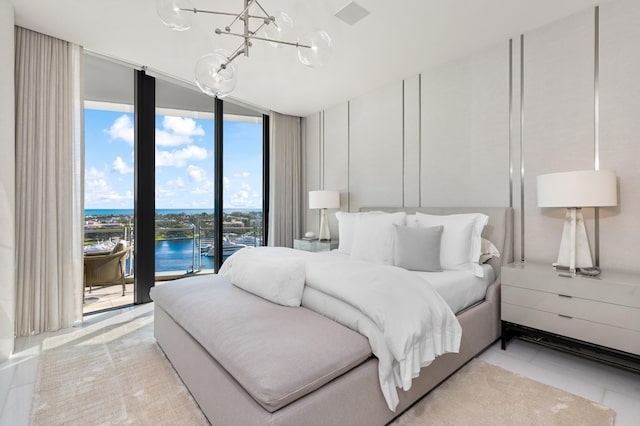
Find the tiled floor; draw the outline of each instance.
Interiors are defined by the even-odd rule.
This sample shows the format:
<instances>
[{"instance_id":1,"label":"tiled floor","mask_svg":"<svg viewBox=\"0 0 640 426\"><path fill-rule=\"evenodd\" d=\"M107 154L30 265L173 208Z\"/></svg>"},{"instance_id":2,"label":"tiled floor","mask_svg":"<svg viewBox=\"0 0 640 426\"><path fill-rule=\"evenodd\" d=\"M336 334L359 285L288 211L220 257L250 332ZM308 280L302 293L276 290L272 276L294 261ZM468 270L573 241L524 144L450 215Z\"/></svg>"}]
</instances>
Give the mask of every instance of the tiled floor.
<instances>
[{"instance_id":1,"label":"tiled floor","mask_svg":"<svg viewBox=\"0 0 640 426\"><path fill-rule=\"evenodd\" d=\"M520 340L513 340L504 352L497 342L478 357L483 360L530 378L604 404L617 411L615 426L638 426L640 422L640 375L628 372ZM73 328L56 333L17 339L15 354L10 360L0 365L0 426L17 426L28 425L34 391L36 382L41 344L45 338L54 334L73 332ZM153 303L122 309L86 316L83 326L88 326L97 322L130 317L153 309Z\"/></svg>"},{"instance_id":2,"label":"tiled floor","mask_svg":"<svg viewBox=\"0 0 640 426\"><path fill-rule=\"evenodd\" d=\"M93 287L91 293L87 287L84 292L84 297L83 314L89 314L98 311L106 310L133 304L134 299L133 288L133 283L125 284L125 296L122 295L122 285L99 286Z\"/></svg>"},{"instance_id":3,"label":"tiled floor","mask_svg":"<svg viewBox=\"0 0 640 426\"><path fill-rule=\"evenodd\" d=\"M84 297L83 313L87 314L125 306L132 305L134 300L134 294L133 283L125 284L125 293L123 297L121 285L94 286L89 293L89 288L85 288ZM176 272L161 272L156 274L156 285L178 278L184 277L184 275ZM212 274L214 270L204 269L196 273L197 275L206 274Z\"/></svg>"}]
</instances>

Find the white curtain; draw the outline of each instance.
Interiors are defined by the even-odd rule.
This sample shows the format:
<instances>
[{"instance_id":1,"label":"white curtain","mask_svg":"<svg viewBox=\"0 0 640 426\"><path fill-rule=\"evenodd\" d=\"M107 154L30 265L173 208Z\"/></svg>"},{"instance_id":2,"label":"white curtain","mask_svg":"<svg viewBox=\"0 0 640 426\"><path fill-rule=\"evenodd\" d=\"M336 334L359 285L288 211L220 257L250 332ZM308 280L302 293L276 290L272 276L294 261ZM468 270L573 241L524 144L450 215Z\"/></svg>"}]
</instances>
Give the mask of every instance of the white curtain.
<instances>
[{"instance_id":1,"label":"white curtain","mask_svg":"<svg viewBox=\"0 0 640 426\"><path fill-rule=\"evenodd\" d=\"M293 238L299 238L301 230L300 200L301 182L301 123L300 118L271 112L270 117L270 172L269 217L268 246L293 247Z\"/></svg>"},{"instance_id":2,"label":"white curtain","mask_svg":"<svg viewBox=\"0 0 640 426\"><path fill-rule=\"evenodd\" d=\"M15 71L16 115L16 335L23 336L69 327L82 320L83 286L83 203L82 196L83 174L83 149L82 145L83 123L82 92L82 47L16 26Z\"/></svg>"}]
</instances>

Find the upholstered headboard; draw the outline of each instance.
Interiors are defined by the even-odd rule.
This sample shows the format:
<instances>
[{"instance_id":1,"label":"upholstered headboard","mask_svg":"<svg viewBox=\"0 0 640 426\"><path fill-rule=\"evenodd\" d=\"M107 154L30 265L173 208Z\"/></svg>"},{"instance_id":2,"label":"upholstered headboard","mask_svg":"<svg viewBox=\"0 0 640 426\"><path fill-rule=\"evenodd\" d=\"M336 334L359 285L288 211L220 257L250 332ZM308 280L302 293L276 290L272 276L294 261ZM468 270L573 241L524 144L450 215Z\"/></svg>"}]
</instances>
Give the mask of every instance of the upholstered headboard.
<instances>
[{"instance_id":1,"label":"upholstered headboard","mask_svg":"<svg viewBox=\"0 0 640 426\"><path fill-rule=\"evenodd\" d=\"M362 207L359 211L375 211L394 212L403 211L410 215L419 212L428 214L441 215L465 213L481 213L485 214L489 217L488 222L483 231L482 236L490 241L497 247L501 254L499 259L494 258L489 261L496 271L496 275L500 277L500 265L507 264L513 262L513 209L509 207L423 207L413 208L407 207L403 208L399 207Z\"/></svg>"}]
</instances>

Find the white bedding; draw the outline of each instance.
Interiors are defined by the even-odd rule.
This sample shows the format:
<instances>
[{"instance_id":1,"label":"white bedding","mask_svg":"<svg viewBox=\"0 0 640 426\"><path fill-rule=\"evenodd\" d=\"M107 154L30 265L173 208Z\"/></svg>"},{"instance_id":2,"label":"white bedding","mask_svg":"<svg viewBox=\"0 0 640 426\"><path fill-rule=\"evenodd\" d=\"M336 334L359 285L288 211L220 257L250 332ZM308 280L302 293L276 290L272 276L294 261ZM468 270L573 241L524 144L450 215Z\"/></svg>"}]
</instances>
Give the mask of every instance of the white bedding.
<instances>
[{"instance_id":1,"label":"white bedding","mask_svg":"<svg viewBox=\"0 0 640 426\"><path fill-rule=\"evenodd\" d=\"M478 277L474 270L470 268L466 270L446 270L439 272L433 272L411 271L410 272L429 282L445 301L451 309L456 314L482 300L485 298L487 288L496 280L495 271L491 265L486 264L479 265L483 272L483 277ZM343 257L349 259L348 255L335 250L330 253L335 256Z\"/></svg>"},{"instance_id":2,"label":"white bedding","mask_svg":"<svg viewBox=\"0 0 640 426\"><path fill-rule=\"evenodd\" d=\"M390 409L394 411L399 401L396 387L409 390L413 378L417 377L421 368L430 364L437 356L449 352L458 352L461 338L461 328L454 314L439 294L427 283L414 273L397 267L353 260L346 256L330 252L324 253L311 253L289 249L261 247L252 250L266 256L284 256L304 259L306 266L306 278L302 305L359 332L368 338L374 354L378 358L379 379L382 392ZM232 272L234 255L225 262L220 273Z\"/></svg>"},{"instance_id":3,"label":"white bedding","mask_svg":"<svg viewBox=\"0 0 640 426\"><path fill-rule=\"evenodd\" d=\"M456 314L482 300L485 298L487 287L494 282L496 278L494 268L488 264L484 264L480 265L484 271L483 278L476 276L472 270L448 270L440 272L424 272L414 271L414 273L431 284L440 295L444 299L451 309Z\"/></svg>"}]
</instances>

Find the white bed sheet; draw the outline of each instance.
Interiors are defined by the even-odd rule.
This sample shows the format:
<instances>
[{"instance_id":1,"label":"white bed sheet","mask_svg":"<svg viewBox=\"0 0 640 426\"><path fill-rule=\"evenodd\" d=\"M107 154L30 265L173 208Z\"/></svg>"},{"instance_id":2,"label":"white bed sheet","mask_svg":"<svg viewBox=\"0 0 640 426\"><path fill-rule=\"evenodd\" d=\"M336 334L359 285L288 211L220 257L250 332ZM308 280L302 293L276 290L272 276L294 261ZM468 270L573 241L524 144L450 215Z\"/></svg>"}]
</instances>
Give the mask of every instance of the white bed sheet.
<instances>
[{"instance_id":1,"label":"white bed sheet","mask_svg":"<svg viewBox=\"0 0 640 426\"><path fill-rule=\"evenodd\" d=\"M447 270L439 272L430 272L410 271L430 283L445 301L453 312L457 314L467 308L481 301L485 298L487 287L495 281L496 277L495 271L489 263L479 265L484 272L484 277L477 277L472 268L465 270ZM349 255L333 249L330 253L335 256L348 258Z\"/></svg>"},{"instance_id":2,"label":"white bed sheet","mask_svg":"<svg viewBox=\"0 0 640 426\"><path fill-rule=\"evenodd\" d=\"M485 298L487 287L494 282L496 278L494 268L488 264L483 264L484 276L482 278L475 276L473 270L448 270L440 272L421 272L415 271L414 273L430 283L434 288L446 302L452 311L456 314L482 300Z\"/></svg>"}]
</instances>

